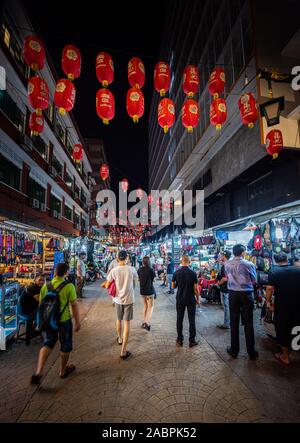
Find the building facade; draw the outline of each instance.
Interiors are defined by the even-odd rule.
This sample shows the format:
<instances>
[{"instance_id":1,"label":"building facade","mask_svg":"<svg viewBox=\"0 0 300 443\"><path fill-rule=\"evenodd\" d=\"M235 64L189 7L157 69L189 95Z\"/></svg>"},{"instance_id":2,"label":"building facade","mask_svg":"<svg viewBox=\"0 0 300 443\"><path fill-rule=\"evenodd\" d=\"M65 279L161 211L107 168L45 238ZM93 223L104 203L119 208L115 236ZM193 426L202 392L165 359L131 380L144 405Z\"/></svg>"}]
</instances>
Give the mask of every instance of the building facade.
<instances>
[{"instance_id":1,"label":"building facade","mask_svg":"<svg viewBox=\"0 0 300 443\"><path fill-rule=\"evenodd\" d=\"M0 65L6 69L6 90L0 92L0 215L2 220L10 219L45 230L65 235L83 235L89 230L89 212L91 201L92 180L91 176L92 170L88 152L72 113L61 116L53 103L55 85L58 78L46 48L46 65L38 74L47 82L50 93L50 106L44 114L45 120L44 131L38 136L32 136L28 123L31 110L27 95L27 79L34 74L23 62L22 51L24 37L30 34L37 35L21 2L14 0L3 2L0 18ZM82 163L76 163L72 157L73 145L80 142L86 150Z\"/></svg>"},{"instance_id":2,"label":"building facade","mask_svg":"<svg viewBox=\"0 0 300 443\"><path fill-rule=\"evenodd\" d=\"M278 69L282 72L290 74L293 66L297 65L297 60L295 39L298 26L295 17L298 2L290 1L290 7L283 12L281 6L268 1L245 0L199 1L184 2L174 0L170 8L160 59L169 62L172 74L169 96L176 105L176 122L166 135L157 123L157 109L160 98L158 93L153 94L149 125L149 189L166 189L170 190L199 189L204 190L205 200L205 226L209 228L285 204L300 200L299 149L299 92L293 91L290 84L272 82L273 97L285 96L285 109L278 125L273 127L282 129L285 149L275 162L266 152L264 144L267 131L265 120L260 117L254 128L250 129L242 124L238 106L239 97L246 92L252 92L260 104L268 99L268 83L257 75L259 69ZM200 107L200 121L192 133L188 133L181 123L181 110L185 97L182 88L183 70L189 64L197 65L200 73L200 90L196 97ZM218 132L210 123L209 110L212 98L208 89L209 76L215 65L224 67L226 78L224 97L227 105L227 121ZM289 33L276 32L283 24L289 24Z\"/></svg>"}]
</instances>

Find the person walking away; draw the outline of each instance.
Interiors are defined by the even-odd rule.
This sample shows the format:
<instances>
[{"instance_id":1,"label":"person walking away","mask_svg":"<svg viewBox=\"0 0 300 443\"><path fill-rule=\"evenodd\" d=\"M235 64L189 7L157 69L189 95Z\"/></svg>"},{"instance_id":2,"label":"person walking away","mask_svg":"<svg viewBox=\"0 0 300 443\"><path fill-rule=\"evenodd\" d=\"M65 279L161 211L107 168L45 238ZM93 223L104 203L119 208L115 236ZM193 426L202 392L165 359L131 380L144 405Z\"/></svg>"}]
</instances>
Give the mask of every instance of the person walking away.
<instances>
[{"instance_id":1,"label":"person walking away","mask_svg":"<svg viewBox=\"0 0 300 443\"><path fill-rule=\"evenodd\" d=\"M118 254L118 260L119 266L113 268L109 273L104 287L108 288L114 280L115 282L117 295L114 299L116 305L117 319L116 324L118 344L122 346L120 358L126 359L132 355L130 351L127 350L127 346L130 332L130 322L133 318L134 290L134 281L138 279L138 275L136 269L131 266L127 265L127 260L128 256L126 251L121 250ZM123 320L124 325L121 324ZM123 329L123 335L122 332L122 325Z\"/></svg>"},{"instance_id":2,"label":"person walking away","mask_svg":"<svg viewBox=\"0 0 300 443\"><path fill-rule=\"evenodd\" d=\"M58 323L58 330L50 329L42 332L44 342L39 354L37 366L35 374L31 378L31 384L39 384L42 378L45 365L48 358L58 339L60 342L60 355L61 359L60 370L60 377L65 378L76 369L74 365L68 365L70 354L72 350L72 345L73 329L72 318L70 310L70 304L75 323L75 332L79 331L81 326L75 286L66 280L69 270L69 266L65 263L58 264L55 272L55 276L51 281L51 285L54 290L58 291L60 306L60 312L61 316ZM46 283L41 290L39 300L40 305L48 291L48 287Z\"/></svg>"},{"instance_id":3,"label":"person walking away","mask_svg":"<svg viewBox=\"0 0 300 443\"><path fill-rule=\"evenodd\" d=\"M169 288L168 294L174 294L174 292L172 284L173 277L174 271L174 261L172 257L170 255L167 260L167 276Z\"/></svg>"},{"instance_id":4,"label":"person walking away","mask_svg":"<svg viewBox=\"0 0 300 443\"><path fill-rule=\"evenodd\" d=\"M198 345L198 343L195 339L196 337L196 326L195 322L196 310L196 304L200 304L200 297L198 287L198 281L196 273L189 268L190 264L190 260L187 255L183 255L181 261L181 268L176 271L173 275L172 283L173 289L177 288L176 300L177 320L177 345L182 346L184 338L183 335L183 321L186 308L187 309L189 321L189 348Z\"/></svg>"},{"instance_id":5,"label":"person walking away","mask_svg":"<svg viewBox=\"0 0 300 443\"><path fill-rule=\"evenodd\" d=\"M143 299L144 309L143 313L144 315L144 321L142 324L142 328L146 329L146 330L150 331L150 322L152 317L154 304L154 300L155 292L153 282L155 277L155 273L150 264L150 260L148 256L143 257L142 267L138 270L138 274L140 282L140 293Z\"/></svg>"},{"instance_id":6,"label":"person walking away","mask_svg":"<svg viewBox=\"0 0 300 443\"><path fill-rule=\"evenodd\" d=\"M286 254L282 252L274 256L274 260L278 266L269 272L268 283L266 289L266 302L267 308L274 309L274 320L277 342L282 352L274 353L275 358L286 365L290 365L290 349L292 338L292 331L294 327L300 325L300 268L297 266L290 266L288 263L288 258ZM271 304L271 299L274 293L275 302L273 307Z\"/></svg>"},{"instance_id":7,"label":"person walking away","mask_svg":"<svg viewBox=\"0 0 300 443\"><path fill-rule=\"evenodd\" d=\"M221 255L221 267L220 272L217 277L217 279L220 289L221 293L221 297L224 311L224 319L223 324L217 326L221 329L230 329L230 321L229 298L229 292L227 283L227 279L225 273L225 263L229 260L231 256L231 252L229 251L224 251Z\"/></svg>"},{"instance_id":8,"label":"person walking away","mask_svg":"<svg viewBox=\"0 0 300 443\"><path fill-rule=\"evenodd\" d=\"M76 268L77 288L77 294L78 298L82 299L86 297L83 296L83 289L86 276L86 269L84 260L86 256L87 255L83 252L82 251L79 255L79 259L78 259Z\"/></svg>"},{"instance_id":9,"label":"person walking away","mask_svg":"<svg viewBox=\"0 0 300 443\"><path fill-rule=\"evenodd\" d=\"M245 248L242 244L238 244L233 247L233 252L234 258L225 263L225 273L227 278L229 294L230 319L231 333L231 347L227 347L227 351L233 358L237 358L239 351L239 326L241 310L242 310L247 350L250 360L254 360L258 357L258 353L255 349L255 343L253 323L254 298L253 293L254 285L257 280L257 276L255 267L253 263L244 259Z\"/></svg>"}]
</instances>

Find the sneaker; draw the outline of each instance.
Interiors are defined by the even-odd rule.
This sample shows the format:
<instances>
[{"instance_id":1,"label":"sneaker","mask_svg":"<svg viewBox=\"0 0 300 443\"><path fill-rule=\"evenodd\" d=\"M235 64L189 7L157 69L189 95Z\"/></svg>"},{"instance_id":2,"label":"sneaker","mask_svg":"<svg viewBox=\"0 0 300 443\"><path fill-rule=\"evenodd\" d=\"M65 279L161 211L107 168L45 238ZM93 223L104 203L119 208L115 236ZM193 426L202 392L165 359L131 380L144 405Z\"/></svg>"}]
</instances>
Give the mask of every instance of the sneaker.
<instances>
[{"instance_id":1,"label":"sneaker","mask_svg":"<svg viewBox=\"0 0 300 443\"><path fill-rule=\"evenodd\" d=\"M250 356L249 355L249 359L252 361L255 361L258 357L259 355L257 351L254 351L254 354Z\"/></svg>"},{"instance_id":2,"label":"sneaker","mask_svg":"<svg viewBox=\"0 0 300 443\"><path fill-rule=\"evenodd\" d=\"M226 326L222 324L223 325L217 325L217 327L224 330L225 329L226 330L230 329L230 326Z\"/></svg>"},{"instance_id":3,"label":"sneaker","mask_svg":"<svg viewBox=\"0 0 300 443\"><path fill-rule=\"evenodd\" d=\"M236 359L237 358L237 354L234 354L231 348L229 347L227 347L227 352L232 358Z\"/></svg>"},{"instance_id":4,"label":"sneaker","mask_svg":"<svg viewBox=\"0 0 300 443\"><path fill-rule=\"evenodd\" d=\"M150 331L151 327L149 324L146 324L145 329L148 331Z\"/></svg>"},{"instance_id":5,"label":"sneaker","mask_svg":"<svg viewBox=\"0 0 300 443\"><path fill-rule=\"evenodd\" d=\"M177 338L176 343L177 345L182 347L183 345L183 341L178 339Z\"/></svg>"},{"instance_id":6,"label":"sneaker","mask_svg":"<svg viewBox=\"0 0 300 443\"><path fill-rule=\"evenodd\" d=\"M191 348L198 345L199 343L196 341L192 342L190 342L189 345L190 349Z\"/></svg>"}]
</instances>

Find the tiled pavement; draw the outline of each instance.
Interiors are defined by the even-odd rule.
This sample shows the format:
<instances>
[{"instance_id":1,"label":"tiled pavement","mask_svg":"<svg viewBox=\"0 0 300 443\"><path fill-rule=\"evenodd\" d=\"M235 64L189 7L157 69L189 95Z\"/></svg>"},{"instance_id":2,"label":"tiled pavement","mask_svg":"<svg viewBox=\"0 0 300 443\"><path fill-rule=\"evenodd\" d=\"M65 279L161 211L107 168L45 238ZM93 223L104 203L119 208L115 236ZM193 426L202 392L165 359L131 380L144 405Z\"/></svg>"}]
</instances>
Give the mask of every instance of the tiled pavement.
<instances>
[{"instance_id":1,"label":"tiled pavement","mask_svg":"<svg viewBox=\"0 0 300 443\"><path fill-rule=\"evenodd\" d=\"M119 359L120 347L116 344L115 331L115 311L109 298L98 284L87 289L89 298L81 303L84 318L81 331L75 335L75 349L72 358L78 369L68 379L62 380L58 378L59 363L57 349L48 365L48 371L39 389L28 386L28 381L35 365L38 349L40 345L38 338L27 348L22 344L14 344L9 351L0 354L0 379L5 381L0 388L0 422L163 422L247 422L300 421L300 355L294 357L297 361L289 368L282 366L271 356L275 346L266 337L256 318L257 345L261 358L256 362L249 362L243 347L239 359L233 361L224 351L228 343L229 333L215 328L222 318L222 311L219 306L203 305L197 312L197 321L200 338L200 346L189 349L186 341L183 348L176 348L174 296L159 292L154 311L151 333L141 329L142 306L138 295L132 327L129 348L134 354L127 362ZM186 335L188 327L185 323Z\"/></svg>"}]
</instances>

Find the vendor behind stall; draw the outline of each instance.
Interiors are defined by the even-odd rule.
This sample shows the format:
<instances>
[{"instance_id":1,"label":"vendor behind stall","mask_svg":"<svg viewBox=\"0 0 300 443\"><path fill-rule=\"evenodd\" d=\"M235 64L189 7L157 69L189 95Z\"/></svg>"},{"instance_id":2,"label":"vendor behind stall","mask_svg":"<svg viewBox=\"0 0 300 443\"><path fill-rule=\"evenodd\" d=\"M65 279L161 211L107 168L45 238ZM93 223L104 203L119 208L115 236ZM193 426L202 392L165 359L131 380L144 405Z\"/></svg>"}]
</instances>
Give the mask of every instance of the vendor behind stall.
<instances>
[{"instance_id":1,"label":"vendor behind stall","mask_svg":"<svg viewBox=\"0 0 300 443\"><path fill-rule=\"evenodd\" d=\"M34 283L26 287L26 288L23 292L20 297L20 302L21 310L23 314L28 315L32 314L37 310L39 303L39 299L40 291L45 282L45 277L42 275L35 277Z\"/></svg>"}]
</instances>

